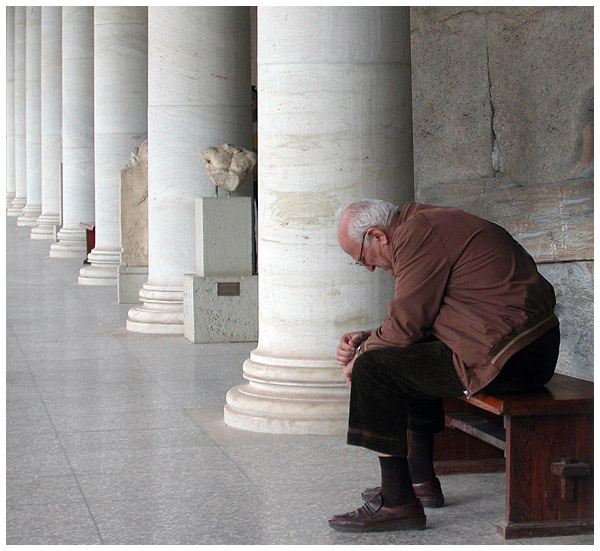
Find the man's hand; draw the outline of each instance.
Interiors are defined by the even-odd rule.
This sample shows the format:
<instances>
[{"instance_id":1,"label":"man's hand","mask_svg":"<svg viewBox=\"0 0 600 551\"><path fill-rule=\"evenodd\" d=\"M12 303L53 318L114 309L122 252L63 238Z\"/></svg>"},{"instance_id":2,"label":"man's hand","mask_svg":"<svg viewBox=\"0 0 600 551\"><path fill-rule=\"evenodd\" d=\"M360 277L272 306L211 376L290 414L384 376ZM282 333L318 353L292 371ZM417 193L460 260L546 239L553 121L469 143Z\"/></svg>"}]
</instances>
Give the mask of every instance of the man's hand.
<instances>
[{"instance_id":1,"label":"man's hand","mask_svg":"<svg viewBox=\"0 0 600 551\"><path fill-rule=\"evenodd\" d=\"M351 379L353 367L355 361L358 356L355 355L346 365L343 370L343 373L346 381L346 385L347 385L349 389L351 386Z\"/></svg>"},{"instance_id":2,"label":"man's hand","mask_svg":"<svg viewBox=\"0 0 600 551\"><path fill-rule=\"evenodd\" d=\"M336 351L336 360L339 366L346 366L354 358L356 351L356 347L370 336L371 331L356 331L358 332L345 333L341 338Z\"/></svg>"}]
</instances>

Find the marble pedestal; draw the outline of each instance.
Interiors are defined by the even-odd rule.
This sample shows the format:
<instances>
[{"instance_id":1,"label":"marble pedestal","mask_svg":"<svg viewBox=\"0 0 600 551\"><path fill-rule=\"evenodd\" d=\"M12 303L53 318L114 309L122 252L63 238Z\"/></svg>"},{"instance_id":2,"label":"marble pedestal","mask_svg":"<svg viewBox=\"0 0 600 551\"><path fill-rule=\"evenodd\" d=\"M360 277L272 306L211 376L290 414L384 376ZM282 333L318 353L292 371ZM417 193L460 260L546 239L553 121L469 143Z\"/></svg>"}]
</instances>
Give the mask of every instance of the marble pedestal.
<instances>
[{"instance_id":1,"label":"marble pedestal","mask_svg":"<svg viewBox=\"0 0 600 551\"><path fill-rule=\"evenodd\" d=\"M258 279L257 275L239 276L204 277L194 274L186 274L183 279L184 335L187 339L195 343L228 342L251 342L258 340Z\"/></svg>"},{"instance_id":2,"label":"marble pedestal","mask_svg":"<svg viewBox=\"0 0 600 551\"><path fill-rule=\"evenodd\" d=\"M249 341L257 341L258 325L258 289L257 276L252 274L253 214L253 200L249 197L196 198L195 205L196 245L196 274L184 274L183 284L184 336L195 343Z\"/></svg>"}]
</instances>

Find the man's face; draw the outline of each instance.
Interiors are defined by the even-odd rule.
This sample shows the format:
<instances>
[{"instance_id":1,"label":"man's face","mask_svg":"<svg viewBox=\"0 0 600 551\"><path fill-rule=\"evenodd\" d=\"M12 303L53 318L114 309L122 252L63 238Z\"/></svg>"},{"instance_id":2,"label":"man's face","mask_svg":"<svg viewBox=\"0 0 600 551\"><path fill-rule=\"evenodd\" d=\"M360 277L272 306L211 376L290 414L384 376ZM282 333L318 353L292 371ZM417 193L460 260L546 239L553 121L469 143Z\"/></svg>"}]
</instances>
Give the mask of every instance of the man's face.
<instances>
[{"instance_id":1,"label":"man's face","mask_svg":"<svg viewBox=\"0 0 600 551\"><path fill-rule=\"evenodd\" d=\"M342 219L338 231L338 241L342 249L357 262L362 262L367 270L372 272L378 267L393 275L393 265L391 251L388 237L384 228L378 227L369 228L365 236L364 243L358 243L350 238L347 233L347 220ZM367 244L367 237L370 242Z\"/></svg>"}]
</instances>

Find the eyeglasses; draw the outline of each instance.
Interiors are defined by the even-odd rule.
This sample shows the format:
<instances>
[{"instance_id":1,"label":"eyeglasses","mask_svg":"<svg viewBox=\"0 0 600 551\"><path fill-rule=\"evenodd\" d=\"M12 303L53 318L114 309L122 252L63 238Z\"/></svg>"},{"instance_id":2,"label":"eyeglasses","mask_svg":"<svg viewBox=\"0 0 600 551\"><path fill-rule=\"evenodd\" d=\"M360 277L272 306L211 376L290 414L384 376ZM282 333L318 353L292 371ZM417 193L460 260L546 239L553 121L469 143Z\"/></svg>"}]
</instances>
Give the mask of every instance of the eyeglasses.
<instances>
[{"instance_id":1,"label":"eyeglasses","mask_svg":"<svg viewBox=\"0 0 600 551\"><path fill-rule=\"evenodd\" d=\"M366 265L363 259L363 252L364 242L366 234L366 232L363 234L360 251L358 260L354 262L355 265L362 266L362 267L366 266Z\"/></svg>"}]
</instances>

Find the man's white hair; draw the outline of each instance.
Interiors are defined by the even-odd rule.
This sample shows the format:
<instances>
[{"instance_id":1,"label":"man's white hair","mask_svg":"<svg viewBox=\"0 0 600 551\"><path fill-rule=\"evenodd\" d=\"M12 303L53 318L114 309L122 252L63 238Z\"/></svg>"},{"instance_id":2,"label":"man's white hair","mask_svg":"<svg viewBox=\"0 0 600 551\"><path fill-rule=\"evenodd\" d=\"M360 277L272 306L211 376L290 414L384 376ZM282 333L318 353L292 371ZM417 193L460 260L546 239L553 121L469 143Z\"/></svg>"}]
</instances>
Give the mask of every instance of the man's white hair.
<instances>
[{"instance_id":1,"label":"man's white hair","mask_svg":"<svg viewBox=\"0 0 600 551\"><path fill-rule=\"evenodd\" d=\"M356 242L360 243L369 228L377 226L388 227L391 223L395 214L401 211L399 207L389 202L375 199L368 199L355 202L338 211L338 221L345 212L348 217L348 225L347 229L349 237ZM365 244L369 246L369 237L365 237Z\"/></svg>"}]
</instances>

